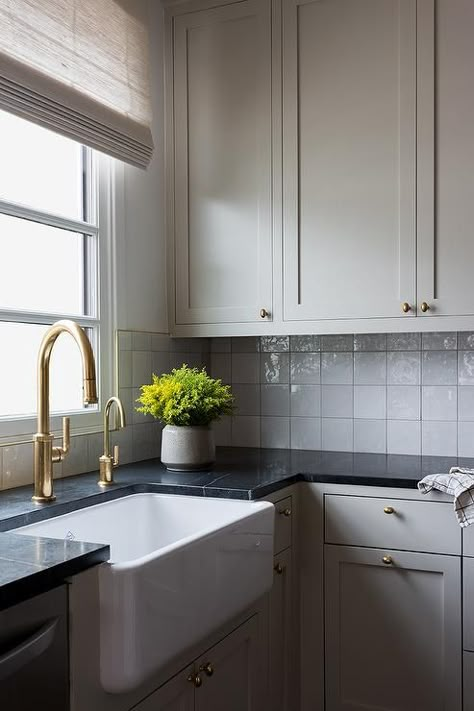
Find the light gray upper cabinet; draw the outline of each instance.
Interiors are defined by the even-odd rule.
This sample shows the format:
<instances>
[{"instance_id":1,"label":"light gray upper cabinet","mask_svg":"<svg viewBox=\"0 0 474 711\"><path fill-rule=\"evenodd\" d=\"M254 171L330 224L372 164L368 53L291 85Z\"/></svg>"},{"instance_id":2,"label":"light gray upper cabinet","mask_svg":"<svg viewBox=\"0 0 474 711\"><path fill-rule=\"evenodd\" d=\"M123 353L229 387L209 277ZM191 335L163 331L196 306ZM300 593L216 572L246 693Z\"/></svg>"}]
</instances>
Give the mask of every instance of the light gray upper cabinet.
<instances>
[{"instance_id":1,"label":"light gray upper cabinet","mask_svg":"<svg viewBox=\"0 0 474 711\"><path fill-rule=\"evenodd\" d=\"M175 264L175 306L176 324L208 324L268 321L272 314L271 119L271 28L269 0L245 0L235 4L178 15L173 18L174 42L173 54L174 110L174 188L173 221Z\"/></svg>"},{"instance_id":2,"label":"light gray upper cabinet","mask_svg":"<svg viewBox=\"0 0 474 711\"><path fill-rule=\"evenodd\" d=\"M461 590L460 557L442 555L325 545L326 624L326 711L362 711L370 708L383 711L461 711Z\"/></svg>"},{"instance_id":3,"label":"light gray upper cabinet","mask_svg":"<svg viewBox=\"0 0 474 711\"><path fill-rule=\"evenodd\" d=\"M469 0L419 0L418 85L418 294L419 307L424 301L430 308L424 313L425 317L440 315L474 315L474 289L472 285L472 265L474 261L473 225L474 221L474 183L472 177L472 167L474 163L474 84L472 78L472 68L474 64L474 3Z\"/></svg>"},{"instance_id":4,"label":"light gray upper cabinet","mask_svg":"<svg viewBox=\"0 0 474 711\"><path fill-rule=\"evenodd\" d=\"M344 319L401 317L401 302L415 303L415 184L416 136L416 1L410 0L283 0L283 160L284 320Z\"/></svg>"}]
</instances>

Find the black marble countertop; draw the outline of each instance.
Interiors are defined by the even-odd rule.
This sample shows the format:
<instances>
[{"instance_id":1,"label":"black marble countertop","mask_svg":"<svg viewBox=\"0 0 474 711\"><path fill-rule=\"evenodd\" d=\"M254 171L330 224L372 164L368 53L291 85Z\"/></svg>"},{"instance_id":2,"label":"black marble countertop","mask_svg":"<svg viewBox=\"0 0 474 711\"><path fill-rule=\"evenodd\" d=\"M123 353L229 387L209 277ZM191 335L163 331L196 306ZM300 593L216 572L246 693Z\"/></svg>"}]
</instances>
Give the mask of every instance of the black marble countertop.
<instances>
[{"instance_id":1,"label":"black marble countertop","mask_svg":"<svg viewBox=\"0 0 474 711\"><path fill-rule=\"evenodd\" d=\"M255 500L299 481L408 488L416 488L417 482L428 473L447 472L451 466L460 465L474 468L474 459L311 451L239 448L218 448L217 461L212 470L188 473L167 471L157 458L123 466L115 471L115 483L105 490L97 486L98 472L58 480L54 483L57 500L51 503L40 505L31 502L32 486L0 491L0 606L4 607L23 598L27 593L34 594L55 585L86 568L109 559L109 546L34 537L26 537L13 533L5 533L18 527L132 493L151 492Z\"/></svg>"}]
</instances>

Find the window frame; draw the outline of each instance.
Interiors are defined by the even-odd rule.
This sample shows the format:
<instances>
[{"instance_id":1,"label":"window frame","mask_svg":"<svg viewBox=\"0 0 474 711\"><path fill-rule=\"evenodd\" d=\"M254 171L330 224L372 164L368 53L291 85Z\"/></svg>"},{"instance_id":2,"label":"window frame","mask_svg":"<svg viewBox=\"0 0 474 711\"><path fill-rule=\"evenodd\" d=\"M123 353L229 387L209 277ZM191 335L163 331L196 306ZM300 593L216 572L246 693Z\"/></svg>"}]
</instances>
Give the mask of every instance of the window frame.
<instances>
[{"instance_id":1,"label":"window frame","mask_svg":"<svg viewBox=\"0 0 474 711\"><path fill-rule=\"evenodd\" d=\"M0 200L0 213L24 219L95 238L97 242L97 249L91 250L86 241L85 247L93 261L84 277L84 298L91 300L88 305L89 316L80 316L63 312L53 313L20 310L0 309L0 321L50 325L59 319L70 318L82 327L93 329L94 337L91 341L94 350L98 383L99 403L93 410L56 412L50 419L50 432L60 435L64 416L71 417L71 434L82 434L98 432L103 430L102 415L103 405L113 392L116 379L114 337L116 319L115 304L115 270L116 258L114 232L116 223L115 214L115 187L117 176L116 163L113 159L86 148L89 175L86 221L76 220L8 201ZM22 442L29 442L36 431L37 414L0 419L0 446ZM90 270L94 271L94 290L88 288Z\"/></svg>"}]
</instances>

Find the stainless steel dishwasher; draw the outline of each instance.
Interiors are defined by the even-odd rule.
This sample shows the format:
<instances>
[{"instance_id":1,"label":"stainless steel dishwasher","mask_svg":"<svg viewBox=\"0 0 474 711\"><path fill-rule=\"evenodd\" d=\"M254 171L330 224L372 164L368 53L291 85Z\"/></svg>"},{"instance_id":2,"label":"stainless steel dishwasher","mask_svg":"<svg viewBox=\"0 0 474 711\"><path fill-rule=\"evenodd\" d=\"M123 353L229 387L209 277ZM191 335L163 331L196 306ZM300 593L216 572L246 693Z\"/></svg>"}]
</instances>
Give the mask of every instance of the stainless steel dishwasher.
<instances>
[{"instance_id":1,"label":"stainless steel dishwasher","mask_svg":"<svg viewBox=\"0 0 474 711\"><path fill-rule=\"evenodd\" d=\"M67 711L69 706L68 632L67 615L67 586L63 585L45 593L6 609L0 612L0 708L8 711Z\"/></svg>"}]
</instances>

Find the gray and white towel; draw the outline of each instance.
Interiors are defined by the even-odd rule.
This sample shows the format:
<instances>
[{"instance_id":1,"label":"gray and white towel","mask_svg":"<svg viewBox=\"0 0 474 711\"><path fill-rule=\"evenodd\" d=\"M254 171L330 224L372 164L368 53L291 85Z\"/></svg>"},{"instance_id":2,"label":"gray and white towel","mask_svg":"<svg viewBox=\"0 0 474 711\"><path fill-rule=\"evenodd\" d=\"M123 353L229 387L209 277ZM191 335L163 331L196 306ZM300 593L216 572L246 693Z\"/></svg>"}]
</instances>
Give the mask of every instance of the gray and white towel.
<instances>
[{"instance_id":1,"label":"gray and white towel","mask_svg":"<svg viewBox=\"0 0 474 711\"><path fill-rule=\"evenodd\" d=\"M467 527L474 522L474 469L452 467L448 474L440 474L428 475L418 482L418 489L422 494L426 494L435 489L454 497L454 508L460 527Z\"/></svg>"}]
</instances>

